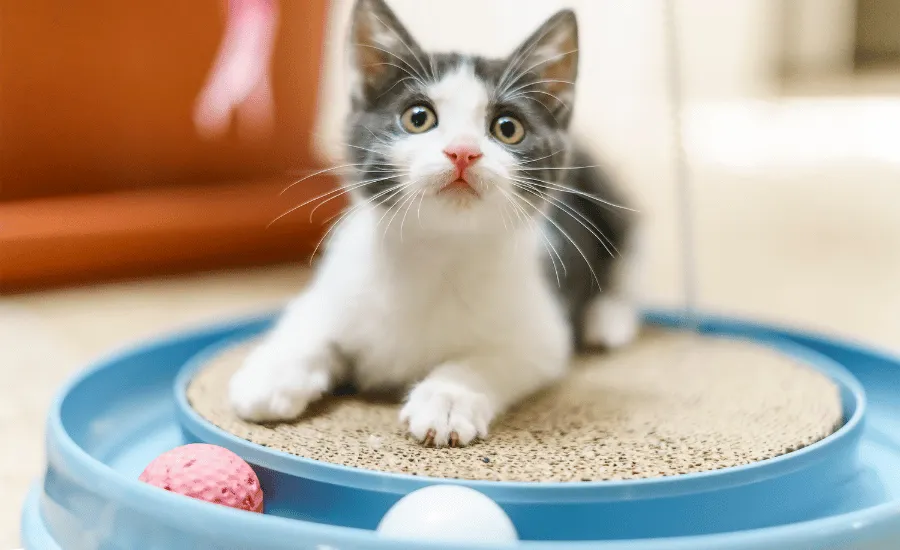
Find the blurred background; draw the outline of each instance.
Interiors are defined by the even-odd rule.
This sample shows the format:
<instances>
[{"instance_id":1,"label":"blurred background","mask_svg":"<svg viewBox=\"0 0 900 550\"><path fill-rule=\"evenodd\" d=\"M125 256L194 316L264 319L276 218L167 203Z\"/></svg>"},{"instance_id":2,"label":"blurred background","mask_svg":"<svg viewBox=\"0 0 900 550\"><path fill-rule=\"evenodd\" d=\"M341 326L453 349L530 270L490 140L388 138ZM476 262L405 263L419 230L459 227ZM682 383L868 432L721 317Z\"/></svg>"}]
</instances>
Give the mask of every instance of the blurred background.
<instances>
[{"instance_id":1,"label":"blurred background","mask_svg":"<svg viewBox=\"0 0 900 550\"><path fill-rule=\"evenodd\" d=\"M44 416L53 393L69 375L98 355L141 338L231 316L274 310L302 287L308 275L308 257L342 201L329 201L310 218L311 205L270 223L288 209L334 187L336 180L325 173L279 193L299 176L340 163L342 118L347 106L343 42L350 0L272 1L277 16L271 60L255 62L266 67L274 114L267 129L236 123L214 136L195 125L196 109L226 32L226 4L219 1L1 0L0 15L0 366L7 382L0 389L0 492L0 549L16 545L19 507L28 484L41 472ZM900 0L675 0L684 101L681 119L693 201L699 299L702 309L825 331L900 353ZM581 66L574 130L600 154L637 198L650 226L645 296L650 305L679 306L683 297L672 122L667 92L666 20L663 0L387 0L424 47L503 56L555 10L567 6L577 10L581 27Z\"/></svg>"}]
</instances>

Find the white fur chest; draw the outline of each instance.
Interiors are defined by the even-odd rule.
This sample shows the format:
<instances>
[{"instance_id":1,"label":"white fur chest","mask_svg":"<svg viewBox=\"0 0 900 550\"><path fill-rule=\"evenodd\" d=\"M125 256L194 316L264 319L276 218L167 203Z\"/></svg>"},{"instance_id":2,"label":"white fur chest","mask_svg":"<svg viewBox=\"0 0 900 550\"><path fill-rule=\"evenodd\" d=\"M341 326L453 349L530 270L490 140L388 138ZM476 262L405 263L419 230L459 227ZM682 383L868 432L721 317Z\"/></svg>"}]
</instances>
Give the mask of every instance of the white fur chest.
<instances>
[{"instance_id":1,"label":"white fur chest","mask_svg":"<svg viewBox=\"0 0 900 550\"><path fill-rule=\"evenodd\" d=\"M333 312L325 316L338 338L338 346L353 359L355 381L364 388L400 385L422 377L438 364L461 357L493 352L512 347L533 347L554 356L568 354L569 330L540 268L536 237L525 227L517 238L482 239L472 236L449 238L428 237L407 227L403 242L395 232L384 235L367 212L353 218L336 235L312 291L320 295Z\"/></svg>"}]
</instances>

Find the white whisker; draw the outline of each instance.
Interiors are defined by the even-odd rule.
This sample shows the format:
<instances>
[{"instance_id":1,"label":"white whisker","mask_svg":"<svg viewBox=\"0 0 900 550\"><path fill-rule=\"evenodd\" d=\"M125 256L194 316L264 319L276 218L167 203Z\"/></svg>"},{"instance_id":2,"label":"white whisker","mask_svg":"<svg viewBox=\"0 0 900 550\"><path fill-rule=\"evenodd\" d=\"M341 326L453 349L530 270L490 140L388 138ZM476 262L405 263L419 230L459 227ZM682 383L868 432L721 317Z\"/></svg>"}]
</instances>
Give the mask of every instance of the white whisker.
<instances>
[{"instance_id":1,"label":"white whisker","mask_svg":"<svg viewBox=\"0 0 900 550\"><path fill-rule=\"evenodd\" d=\"M561 286L561 278L554 259L554 255L558 259L563 270L563 276L567 276L567 269L563 260L558 252L544 232L541 230L541 236L545 244L546 249L549 245L548 253L554 270L558 285ZM519 196L514 193L510 194L498 187L498 189L510 202L515 207L524 215L526 222L529 217L527 212L519 205L514 202L510 197L524 200L527 204L546 217L546 215L525 199Z\"/></svg>"},{"instance_id":2,"label":"white whisker","mask_svg":"<svg viewBox=\"0 0 900 550\"><path fill-rule=\"evenodd\" d=\"M380 151L348 143L342 143L342 145L353 148L365 151L372 153L376 155L383 156L387 154L387 151ZM391 163L386 162L382 163L377 164L396 165Z\"/></svg>"},{"instance_id":3,"label":"white whisker","mask_svg":"<svg viewBox=\"0 0 900 550\"><path fill-rule=\"evenodd\" d=\"M358 212L367 205L375 201L376 199L385 194L399 191L404 185L398 184L390 188L382 191L376 194L362 202L326 220L326 224L336 217L339 219L329 227L317 244L310 258L310 266L319 248L333 230L341 223L345 221L354 214Z\"/></svg>"},{"instance_id":4,"label":"white whisker","mask_svg":"<svg viewBox=\"0 0 900 550\"><path fill-rule=\"evenodd\" d=\"M311 222L314 214L317 209L324 204L342 195L350 192L354 190L362 188L373 184L392 179L396 176L388 176L381 178L369 180L351 185L343 187L341 193L335 195L330 197L314 206L310 213L310 222Z\"/></svg>"},{"instance_id":5,"label":"white whisker","mask_svg":"<svg viewBox=\"0 0 900 550\"><path fill-rule=\"evenodd\" d=\"M520 92L508 98L510 100L515 99L519 97L526 97L530 94L541 94L549 96L553 98L563 107L567 110L570 110L569 106L561 99L557 96L549 92L544 91L540 90L532 90Z\"/></svg>"},{"instance_id":6,"label":"white whisker","mask_svg":"<svg viewBox=\"0 0 900 550\"><path fill-rule=\"evenodd\" d=\"M500 94L501 96L506 93L507 89L511 86L515 84L534 69L540 66L564 57L578 52L578 48L542 59L540 62L534 64L526 69L519 72L519 76L512 80Z\"/></svg>"},{"instance_id":7,"label":"white whisker","mask_svg":"<svg viewBox=\"0 0 900 550\"><path fill-rule=\"evenodd\" d=\"M420 198L418 207L417 208L417 218L420 229L421 227L421 211L422 203L425 197L426 194L427 193L423 192Z\"/></svg>"},{"instance_id":8,"label":"white whisker","mask_svg":"<svg viewBox=\"0 0 900 550\"><path fill-rule=\"evenodd\" d=\"M417 62L422 69L426 76L428 73L419 57L397 31L393 27L388 25L375 14L372 14L377 20L395 36L413 57ZM435 76L436 75L432 74L430 79L434 80Z\"/></svg>"},{"instance_id":9,"label":"white whisker","mask_svg":"<svg viewBox=\"0 0 900 550\"><path fill-rule=\"evenodd\" d=\"M408 197L413 195L416 191L415 189L401 192L399 200L394 201L383 214L375 226L377 228L388 214L397 206L398 210ZM382 236L381 242L383 247L390 224L396 216L396 214L394 214L385 226ZM409 187L412 185L407 185L404 187Z\"/></svg>"},{"instance_id":10,"label":"white whisker","mask_svg":"<svg viewBox=\"0 0 900 550\"><path fill-rule=\"evenodd\" d=\"M415 74L414 78L424 85L425 76L413 67L407 60L388 50L371 44L355 43L353 45L371 48L390 55L408 67L410 71ZM412 77L414 76L408 71L401 69Z\"/></svg>"},{"instance_id":11,"label":"white whisker","mask_svg":"<svg viewBox=\"0 0 900 550\"><path fill-rule=\"evenodd\" d=\"M415 77L411 76L407 76L398 80L392 85L387 89L376 97L375 100L379 99L383 96L388 93L392 90L398 85L406 81L411 80L419 80Z\"/></svg>"},{"instance_id":12,"label":"white whisker","mask_svg":"<svg viewBox=\"0 0 900 550\"><path fill-rule=\"evenodd\" d=\"M596 164L594 165L571 166L557 167L543 167L537 168L533 167L525 168L519 168L518 171L530 171L553 170L568 170L583 169L600 167L602 165Z\"/></svg>"},{"instance_id":13,"label":"white whisker","mask_svg":"<svg viewBox=\"0 0 900 550\"><path fill-rule=\"evenodd\" d=\"M295 185L315 176L327 173L332 171L350 167L363 166L366 164L364 163L350 163L319 170L312 173L291 183L284 189L279 193L279 196L283 194Z\"/></svg>"},{"instance_id":14,"label":"white whisker","mask_svg":"<svg viewBox=\"0 0 900 550\"><path fill-rule=\"evenodd\" d=\"M406 208L400 224L400 238L401 244L403 241L403 230L407 216L411 207L415 202L415 197L420 194L423 196L427 190L423 189L422 190L413 195L413 196Z\"/></svg>"},{"instance_id":15,"label":"white whisker","mask_svg":"<svg viewBox=\"0 0 900 550\"><path fill-rule=\"evenodd\" d=\"M589 219L577 210L549 194L542 192L532 185L514 184L519 188L536 195L545 200L550 204L562 212L571 217L595 237L608 254L612 257L620 254L611 239L605 235L601 229Z\"/></svg>"},{"instance_id":16,"label":"white whisker","mask_svg":"<svg viewBox=\"0 0 900 550\"><path fill-rule=\"evenodd\" d=\"M424 81L419 77L411 73L407 70L400 66L394 63L388 62L379 62L377 63L371 63L364 65L366 67L385 66L392 66L396 68L415 80L424 88L426 85Z\"/></svg>"},{"instance_id":17,"label":"white whisker","mask_svg":"<svg viewBox=\"0 0 900 550\"><path fill-rule=\"evenodd\" d=\"M499 212L505 231L508 232L510 231L509 224L508 226L506 215L506 210L507 204L505 203L500 205Z\"/></svg>"},{"instance_id":18,"label":"white whisker","mask_svg":"<svg viewBox=\"0 0 900 550\"><path fill-rule=\"evenodd\" d=\"M321 194L315 197L297 205L273 219L267 226L267 228L282 218L311 203L329 196L333 195L314 207L310 214L310 223L312 220L313 214L317 208L323 204L348 192L358 188L364 187L370 184L390 179L395 176L387 176L387 177L363 181L349 186L341 186L337 188Z\"/></svg>"},{"instance_id":19,"label":"white whisker","mask_svg":"<svg viewBox=\"0 0 900 550\"><path fill-rule=\"evenodd\" d=\"M431 70L432 80L436 80L436 77L437 73L434 58L434 56L430 53L426 55L428 55L429 63Z\"/></svg>"},{"instance_id":20,"label":"white whisker","mask_svg":"<svg viewBox=\"0 0 900 550\"><path fill-rule=\"evenodd\" d=\"M631 212L637 212L637 210L605 200L593 194L582 191L571 187L529 176L512 176L509 178L520 183L536 183L548 188L562 192L576 195L584 197L601 204L614 208L624 210Z\"/></svg>"},{"instance_id":21,"label":"white whisker","mask_svg":"<svg viewBox=\"0 0 900 550\"><path fill-rule=\"evenodd\" d=\"M514 89L504 92L508 94L513 94L518 91L522 90L529 87L538 85L546 83L561 83L575 86L575 82L565 80L547 79L542 79L536 81L525 84Z\"/></svg>"},{"instance_id":22,"label":"white whisker","mask_svg":"<svg viewBox=\"0 0 900 550\"><path fill-rule=\"evenodd\" d=\"M597 284L598 288L601 286L593 266L581 248L569 234L554 220L539 208L529 202L525 198L514 195L521 199L526 201L529 204L550 223L564 236L565 236L578 252L584 260L590 271L594 280Z\"/></svg>"},{"instance_id":23,"label":"white whisker","mask_svg":"<svg viewBox=\"0 0 900 550\"><path fill-rule=\"evenodd\" d=\"M542 160L546 159L566 150L566 148L563 148L542 157L532 159L528 159L524 162L513 163L513 165L518 167Z\"/></svg>"},{"instance_id":24,"label":"white whisker","mask_svg":"<svg viewBox=\"0 0 900 550\"><path fill-rule=\"evenodd\" d=\"M368 127L364 125L360 125L366 130L378 141L382 144L389 147L392 145L391 143L383 140L374 132Z\"/></svg>"},{"instance_id":25,"label":"white whisker","mask_svg":"<svg viewBox=\"0 0 900 550\"><path fill-rule=\"evenodd\" d=\"M560 24L561 20L555 24L548 27L539 35L534 38L529 46L516 54L516 58L508 65L502 74L496 89L500 89L511 74L515 76L515 72L529 55L531 55L544 38ZM515 80L508 84L501 90L501 94L505 92L511 84L516 83L521 76L521 73Z\"/></svg>"},{"instance_id":26,"label":"white whisker","mask_svg":"<svg viewBox=\"0 0 900 550\"><path fill-rule=\"evenodd\" d=\"M526 95L522 96L522 98L536 103L545 109L550 115L558 124L559 122L554 113L552 109L543 102L536 98Z\"/></svg>"}]
</instances>

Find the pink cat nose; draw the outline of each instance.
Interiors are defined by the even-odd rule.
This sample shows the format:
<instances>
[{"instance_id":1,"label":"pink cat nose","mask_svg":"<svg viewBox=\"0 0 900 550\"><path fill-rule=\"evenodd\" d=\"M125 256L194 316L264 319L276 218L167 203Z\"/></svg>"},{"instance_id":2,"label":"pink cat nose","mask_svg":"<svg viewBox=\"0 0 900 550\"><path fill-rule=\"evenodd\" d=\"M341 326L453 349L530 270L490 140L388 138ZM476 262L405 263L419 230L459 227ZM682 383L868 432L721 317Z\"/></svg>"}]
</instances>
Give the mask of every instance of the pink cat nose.
<instances>
[{"instance_id":1,"label":"pink cat nose","mask_svg":"<svg viewBox=\"0 0 900 550\"><path fill-rule=\"evenodd\" d=\"M474 164L477 160L483 156L482 152L476 147L464 145L452 146L447 148L443 152L456 167L458 177L462 178L466 169L472 164Z\"/></svg>"}]
</instances>

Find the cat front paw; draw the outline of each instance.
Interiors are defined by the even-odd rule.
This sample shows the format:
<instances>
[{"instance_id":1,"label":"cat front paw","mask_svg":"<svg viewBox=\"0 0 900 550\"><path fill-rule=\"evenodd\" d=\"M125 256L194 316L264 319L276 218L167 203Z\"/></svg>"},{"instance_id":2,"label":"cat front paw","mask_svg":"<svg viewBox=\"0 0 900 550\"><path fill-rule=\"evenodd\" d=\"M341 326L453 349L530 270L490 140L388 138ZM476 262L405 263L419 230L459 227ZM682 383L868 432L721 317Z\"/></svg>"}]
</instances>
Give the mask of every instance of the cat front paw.
<instances>
[{"instance_id":1,"label":"cat front paw","mask_svg":"<svg viewBox=\"0 0 900 550\"><path fill-rule=\"evenodd\" d=\"M296 353L284 349L270 343L266 343L255 349L246 359L242 367L232 377L229 384L229 399L233 409L240 418L253 422L267 422L293 420L300 416L312 402L318 400L331 388L331 366L327 354L298 357Z\"/></svg>"},{"instance_id":2,"label":"cat front paw","mask_svg":"<svg viewBox=\"0 0 900 550\"><path fill-rule=\"evenodd\" d=\"M448 446L454 447L468 445L478 438L486 438L494 413L487 396L456 383L439 380L425 380L413 389L400 413L400 420L408 425L408 433L417 440L427 446L441 447Z\"/></svg>"}]
</instances>

